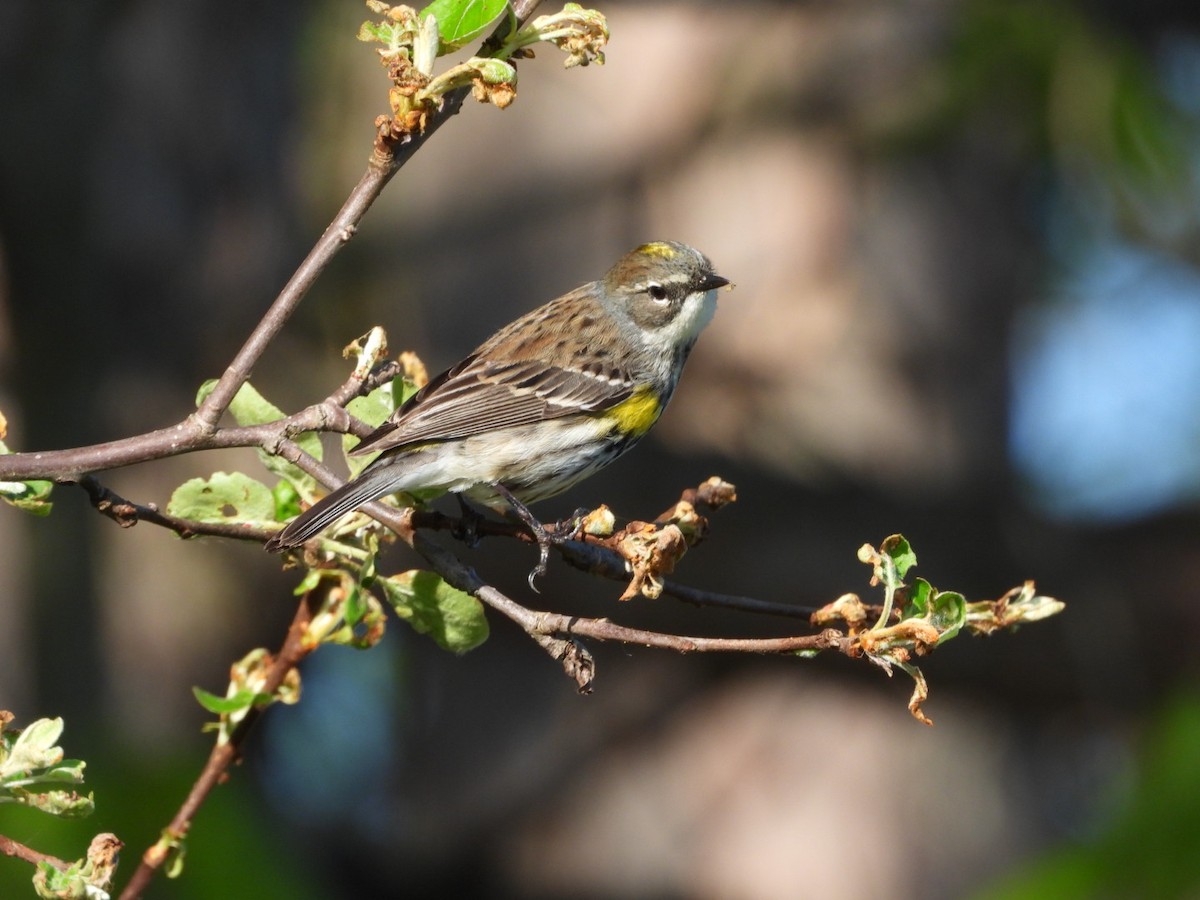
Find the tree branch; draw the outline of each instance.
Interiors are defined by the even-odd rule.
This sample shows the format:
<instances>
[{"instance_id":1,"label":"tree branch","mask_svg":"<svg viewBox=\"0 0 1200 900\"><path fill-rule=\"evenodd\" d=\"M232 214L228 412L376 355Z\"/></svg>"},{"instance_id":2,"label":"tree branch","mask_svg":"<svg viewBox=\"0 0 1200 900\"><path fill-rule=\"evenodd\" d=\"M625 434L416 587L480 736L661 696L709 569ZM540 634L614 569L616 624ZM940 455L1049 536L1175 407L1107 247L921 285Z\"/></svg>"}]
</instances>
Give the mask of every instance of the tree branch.
<instances>
[{"instance_id":1,"label":"tree branch","mask_svg":"<svg viewBox=\"0 0 1200 900\"><path fill-rule=\"evenodd\" d=\"M699 652L786 653L807 650L835 649L848 655L851 651L853 640L835 629L827 629L817 634L758 639L712 638L667 634L617 625L608 620L570 616L530 609L520 604L489 584L451 553L419 533L414 533L410 544L449 584L476 597L481 601L511 619L564 665L583 691L588 691L593 672L589 663L584 679L573 667L580 663L582 648L568 648L562 638L590 637L601 641L614 641L673 650L683 653Z\"/></svg>"},{"instance_id":2,"label":"tree branch","mask_svg":"<svg viewBox=\"0 0 1200 900\"><path fill-rule=\"evenodd\" d=\"M10 857L18 858L34 865L44 862L63 872L73 864L57 857L39 852L4 835L0 835L0 852Z\"/></svg>"},{"instance_id":3,"label":"tree branch","mask_svg":"<svg viewBox=\"0 0 1200 900\"><path fill-rule=\"evenodd\" d=\"M140 896L180 842L186 837L196 814L213 789L224 780L227 769L238 759L245 739L265 710L266 706L252 706L232 731L228 742L215 744L203 769L177 812L156 843L146 850L138 867L120 895L121 900L131 900ZM317 645L311 645L304 639L315 612L319 607L316 592L307 592L300 603L281 648L273 660L265 676L261 692L272 696L287 676Z\"/></svg>"},{"instance_id":4,"label":"tree branch","mask_svg":"<svg viewBox=\"0 0 1200 900\"><path fill-rule=\"evenodd\" d=\"M72 482L85 474L200 450L234 446L262 446L255 439L259 432L218 428L219 421L268 345L281 330L311 286L357 230L357 226L396 172L420 149L445 122L458 113L471 88L465 87L446 93L442 106L429 115L423 131L398 135L380 125L365 172L332 221L267 310L212 390L196 411L175 425L135 437L67 450L14 453L0 456L0 480L42 479ZM541 0L519 0L513 5L517 24L523 24ZM510 24L505 20L488 41L502 40ZM296 416L310 414L311 407Z\"/></svg>"}]
</instances>

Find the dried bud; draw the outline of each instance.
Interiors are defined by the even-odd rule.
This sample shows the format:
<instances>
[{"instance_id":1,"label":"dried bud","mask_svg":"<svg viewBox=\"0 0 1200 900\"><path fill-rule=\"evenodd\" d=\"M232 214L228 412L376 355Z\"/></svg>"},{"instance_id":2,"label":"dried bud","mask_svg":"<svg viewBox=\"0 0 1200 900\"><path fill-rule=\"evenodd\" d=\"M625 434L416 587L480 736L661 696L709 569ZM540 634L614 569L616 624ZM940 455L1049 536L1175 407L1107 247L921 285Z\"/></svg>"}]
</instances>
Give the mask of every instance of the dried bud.
<instances>
[{"instance_id":1,"label":"dried bud","mask_svg":"<svg viewBox=\"0 0 1200 900\"><path fill-rule=\"evenodd\" d=\"M736 487L732 484L725 481L718 476L713 476L708 479L697 488L697 502L701 502L716 510L737 500Z\"/></svg>"},{"instance_id":2,"label":"dried bud","mask_svg":"<svg viewBox=\"0 0 1200 900\"><path fill-rule=\"evenodd\" d=\"M694 546L702 540L709 530L709 524L707 518L699 514L691 503L686 500L680 500L657 520L657 524L661 525L669 523L678 526L684 535L689 545Z\"/></svg>"},{"instance_id":3,"label":"dried bud","mask_svg":"<svg viewBox=\"0 0 1200 900\"><path fill-rule=\"evenodd\" d=\"M580 522L579 529L586 534L598 537L607 537L613 534L615 526L615 517L611 510L604 504L587 514Z\"/></svg>"},{"instance_id":4,"label":"dried bud","mask_svg":"<svg viewBox=\"0 0 1200 900\"><path fill-rule=\"evenodd\" d=\"M403 377L417 388L422 388L428 383L429 379L427 368L417 354L411 351L403 351L398 358L402 368Z\"/></svg>"},{"instance_id":5,"label":"dried bud","mask_svg":"<svg viewBox=\"0 0 1200 900\"><path fill-rule=\"evenodd\" d=\"M620 599L627 600L639 594L651 599L659 597L663 589L662 576L673 571L675 565L687 550L687 542L679 528L673 524L669 524L660 529L654 525L641 522L632 522L618 540L615 548L625 559L633 574L632 580Z\"/></svg>"}]
</instances>

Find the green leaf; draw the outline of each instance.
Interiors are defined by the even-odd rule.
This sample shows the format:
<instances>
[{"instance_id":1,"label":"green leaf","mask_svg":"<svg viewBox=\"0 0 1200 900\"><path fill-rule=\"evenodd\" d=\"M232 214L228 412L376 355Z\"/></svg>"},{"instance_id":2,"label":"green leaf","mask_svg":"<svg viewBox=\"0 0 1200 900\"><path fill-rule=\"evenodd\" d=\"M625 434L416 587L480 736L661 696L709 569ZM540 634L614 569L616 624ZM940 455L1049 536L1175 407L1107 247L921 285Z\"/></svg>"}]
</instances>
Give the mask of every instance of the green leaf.
<instances>
[{"instance_id":1,"label":"green leaf","mask_svg":"<svg viewBox=\"0 0 1200 900\"><path fill-rule=\"evenodd\" d=\"M357 586L348 592L343 609L343 616L345 624L351 628L355 626L361 621L367 610L365 592Z\"/></svg>"},{"instance_id":2,"label":"green leaf","mask_svg":"<svg viewBox=\"0 0 1200 900\"><path fill-rule=\"evenodd\" d=\"M183 518L210 523L228 523L266 526L275 525L275 500L270 490L262 483L240 472L229 473L215 472L211 479L194 478L179 486L172 495L167 508L169 514Z\"/></svg>"},{"instance_id":3,"label":"green leaf","mask_svg":"<svg viewBox=\"0 0 1200 900\"><path fill-rule=\"evenodd\" d=\"M508 7L507 0L435 0L419 12L419 18L423 20L427 15L434 15L437 21L442 47L442 54L458 49L481 35Z\"/></svg>"},{"instance_id":4,"label":"green leaf","mask_svg":"<svg viewBox=\"0 0 1200 900\"><path fill-rule=\"evenodd\" d=\"M5 778L28 776L38 769L42 769L59 764L63 758L63 751L55 745L63 731L63 720L59 718L50 719L44 718L32 723L24 729L8 749L0 765L0 778Z\"/></svg>"},{"instance_id":5,"label":"green leaf","mask_svg":"<svg viewBox=\"0 0 1200 900\"><path fill-rule=\"evenodd\" d=\"M367 395L354 398L345 406L348 412L372 427L376 427L383 423L396 408L394 390L391 383L377 388ZM343 435L342 445L351 476L355 476L367 465L377 457L374 453L363 456L350 456L349 451L360 442L354 435Z\"/></svg>"},{"instance_id":6,"label":"green leaf","mask_svg":"<svg viewBox=\"0 0 1200 900\"><path fill-rule=\"evenodd\" d=\"M85 875L82 861L74 863L64 870L60 870L48 862L38 861L33 879L33 884L36 896L45 900L108 900L110 894L102 888L93 884Z\"/></svg>"},{"instance_id":7,"label":"green leaf","mask_svg":"<svg viewBox=\"0 0 1200 900\"><path fill-rule=\"evenodd\" d=\"M193 693L200 705L210 712L220 715L228 715L243 711L256 704L266 702L271 699L270 695L257 693L247 688L242 689L227 697L221 697L206 691L198 687L193 687Z\"/></svg>"},{"instance_id":8,"label":"green leaf","mask_svg":"<svg viewBox=\"0 0 1200 900\"><path fill-rule=\"evenodd\" d=\"M90 815L94 810L94 800L92 794L80 795L74 792L57 790L39 793L22 788L11 788L11 794L15 801L49 814L65 818L81 818Z\"/></svg>"},{"instance_id":9,"label":"green leaf","mask_svg":"<svg viewBox=\"0 0 1200 900\"><path fill-rule=\"evenodd\" d=\"M964 596L958 592L948 591L938 593L934 596L929 616L929 622L941 633L938 642L940 644L955 637L966 621L967 604Z\"/></svg>"},{"instance_id":10,"label":"green leaf","mask_svg":"<svg viewBox=\"0 0 1200 900\"><path fill-rule=\"evenodd\" d=\"M63 731L62 718L49 719L43 718L34 722L14 738L12 732L0 736L0 803L19 803L60 817L81 817L90 814L95 807L91 795L82 796L72 791L52 790L41 792L33 789L40 784L77 784L82 782L85 763L79 760L64 760L62 748L56 745ZM10 714L0 712L0 729L11 720Z\"/></svg>"},{"instance_id":11,"label":"green leaf","mask_svg":"<svg viewBox=\"0 0 1200 900\"><path fill-rule=\"evenodd\" d=\"M293 591L294 596L300 596L316 588L319 584L322 578L322 570L318 568L307 569L301 581Z\"/></svg>"},{"instance_id":12,"label":"green leaf","mask_svg":"<svg viewBox=\"0 0 1200 900\"><path fill-rule=\"evenodd\" d=\"M915 617L924 617L929 609L930 600L936 591L929 582L922 578L916 578L908 589L908 602L901 612L900 618L905 619Z\"/></svg>"},{"instance_id":13,"label":"green leaf","mask_svg":"<svg viewBox=\"0 0 1200 900\"><path fill-rule=\"evenodd\" d=\"M48 500L54 485L52 481L40 480L9 482L0 481L0 497L13 506L37 516L48 516L52 510L52 504ZM1 440L0 443L0 454L7 454L11 452Z\"/></svg>"},{"instance_id":14,"label":"green leaf","mask_svg":"<svg viewBox=\"0 0 1200 900\"><path fill-rule=\"evenodd\" d=\"M417 385L407 377L397 377L391 383L391 387L393 395L393 404L396 409L400 407L419 391Z\"/></svg>"},{"instance_id":15,"label":"green leaf","mask_svg":"<svg viewBox=\"0 0 1200 900\"><path fill-rule=\"evenodd\" d=\"M292 482L286 479L282 479L277 482L272 491L275 507L274 515L276 520L280 522L286 522L300 513L302 508L300 496Z\"/></svg>"},{"instance_id":16,"label":"green leaf","mask_svg":"<svg viewBox=\"0 0 1200 900\"><path fill-rule=\"evenodd\" d=\"M916 565L917 559L909 543L902 535L895 534L886 538L880 546L880 552L892 559L898 577L902 582L909 569Z\"/></svg>"},{"instance_id":17,"label":"green leaf","mask_svg":"<svg viewBox=\"0 0 1200 900\"><path fill-rule=\"evenodd\" d=\"M939 632L939 644L956 636L967 620L968 606L962 594L952 591L940 592L924 579L916 578L908 589L909 600L903 609L901 615L901 620L920 619L926 621Z\"/></svg>"},{"instance_id":18,"label":"green leaf","mask_svg":"<svg viewBox=\"0 0 1200 900\"><path fill-rule=\"evenodd\" d=\"M0 482L0 497L13 506L40 517L48 516L52 511L52 504L47 500L53 488L53 482L41 480L22 482Z\"/></svg>"},{"instance_id":19,"label":"green leaf","mask_svg":"<svg viewBox=\"0 0 1200 900\"><path fill-rule=\"evenodd\" d=\"M467 62L485 83L493 85L515 83L517 76L517 71L514 65L502 60L483 57L474 57Z\"/></svg>"},{"instance_id":20,"label":"green leaf","mask_svg":"<svg viewBox=\"0 0 1200 900\"><path fill-rule=\"evenodd\" d=\"M164 867L164 874L169 879L177 879L183 874L187 851L186 843L181 839L172 844L169 849Z\"/></svg>"},{"instance_id":21,"label":"green leaf","mask_svg":"<svg viewBox=\"0 0 1200 900\"><path fill-rule=\"evenodd\" d=\"M442 648L458 653L465 653L483 643L488 637L489 629L482 605L474 597L451 586L435 573L422 570L412 570L377 580L397 614L419 632L430 635Z\"/></svg>"}]
</instances>

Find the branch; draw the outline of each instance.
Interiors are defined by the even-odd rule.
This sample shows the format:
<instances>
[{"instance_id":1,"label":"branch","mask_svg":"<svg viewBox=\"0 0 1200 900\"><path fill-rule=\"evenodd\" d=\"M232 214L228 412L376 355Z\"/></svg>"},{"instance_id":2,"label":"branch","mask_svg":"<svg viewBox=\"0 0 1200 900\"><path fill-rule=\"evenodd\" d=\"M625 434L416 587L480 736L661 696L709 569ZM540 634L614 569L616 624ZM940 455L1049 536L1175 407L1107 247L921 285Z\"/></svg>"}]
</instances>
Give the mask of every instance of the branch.
<instances>
[{"instance_id":1,"label":"branch","mask_svg":"<svg viewBox=\"0 0 1200 900\"><path fill-rule=\"evenodd\" d=\"M285 418L261 425L228 427L209 432L200 431L190 424L191 418L174 426L115 441L71 449L0 455L0 480L46 479L61 483L79 483L86 474L204 450L244 447L258 447L273 453L281 442L305 432L316 431L339 433L352 432L359 427L342 406L376 380L355 380L355 389L346 396L347 388L344 384L329 398Z\"/></svg>"},{"instance_id":2,"label":"branch","mask_svg":"<svg viewBox=\"0 0 1200 900\"><path fill-rule=\"evenodd\" d=\"M183 803L157 842L145 851L138 867L120 895L121 900L131 900L140 896L158 871L186 837L196 814L214 788L225 780L227 769L239 758L244 740L265 710L265 706L252 706L233 730L227 742L216 742L204 767ZM317 645L311 645L304 639L315 612L319 607L315 592L307 592L299 605L282 646L273 660L264 680L262 694L271 695L281 686L288 675Z\"/></svg>"},{"instance_id":3,"label":"branch","mask_svg":"<svg viewBox=\"0 0 1200 900\"><path fill-rule=\"evenodd\" d=\"M3 835L0 835L0 851L8 856L23 860L36 866L40 863L47 863L61 871L67 870L73 864L57 857L42 853Z\"/></svg>"},{"instance_id":4,"label":"branch","mask_svg":"<svg viewBox=\"0 0 1200 900\"><path fill-rule=\"evenodd\" d=\"M662 593L699 607L715 607L759 614L808 619L817 608L771 601L750 597L707 591L683 585L668 579L663 579ZM610 548L585 535L585 541L570 541L557 545L563 559L575 568L616 581L629 581L629 574L624 559Z\"/></svg>"},{"instance_id":5,"label":"branch","mask_svg":"<svg viewBox=\"0 0 1200 900\"><path fill-rule=\"evenodd\" d=\"M261 543L273 535L275 530L236 523L212 523L178 517L160 511L155 504L143 505L127 500L100 482L92 475L82 476L78 483L87 493L94 508L124 528L131 527L142 521L164 527L185 539L205 535L252 541Z\"/></svg>"},{"instance_id":6,"label":"branch","mask_svg":"<svg viewBox=\"0 0 1200 900\"><path fill-rule=\"evenodd\" d=\"M85 474L200 450L239 446L264 446L263 439L277 423L252 429L219 429L219 421L270 342L276 337L317 278L356 233L358 224L397 171L459 110L471 87L463 87L446 93L442 106L428 116L423 132L398 134L379 126L366 171L325 231L285 285L212 390L194 413L175 425L137 436L74 449L0 455L0 480L45 479L72 483ZM513 7L516 25L524 24L541 0L517 0ZM487 42L502 41L511 25L506 19ZM312 407L283 421L295 426L297 418L318 415ZM337 430L320 424L295 430Z\"/></svg>"},{"instance_id":7,"label":"branch","mask_svg":"<svg viewBox=\"0 0 1200 900\"><path fill-rule=\"evenodd\" d=\"M451 585L476 597L481 601L511 619L555 658L559 659L582 691L587 691L594 672L588 654L573 639L579 636L674 650L681 653L700 652L788 653L834 649L850 655L853 641L837 629L827 629L817 634L759 639L711 638L668 634L616 625L608 620L578 617L529 609L482 580L477 573L448 551L418 533L413 533L410 545Z\"/></svg>"}]
</instances>

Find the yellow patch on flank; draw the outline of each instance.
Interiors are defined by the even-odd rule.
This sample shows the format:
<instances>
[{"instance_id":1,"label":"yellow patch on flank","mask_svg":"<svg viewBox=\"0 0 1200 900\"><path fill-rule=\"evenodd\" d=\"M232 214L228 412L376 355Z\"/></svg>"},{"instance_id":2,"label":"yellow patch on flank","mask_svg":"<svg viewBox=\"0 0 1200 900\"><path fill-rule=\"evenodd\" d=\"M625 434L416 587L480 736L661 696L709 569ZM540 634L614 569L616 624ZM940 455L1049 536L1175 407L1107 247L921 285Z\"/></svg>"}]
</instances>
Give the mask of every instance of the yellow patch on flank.
<instances>
[{"instance_id":1,"label":"yellow patch on flank","mask_svg":"<svg viewBox=\"0 0 1200 900\"><path fill-rule=\"evenodd\" d=\"M665 259L672 259L677 255L676 250L668 244L661 242L653 242L644 244L637 248L637 252L643 255L659 257Z\"/></svg>"},{"instance_id":2,"label":"yellow patch on flank","mask_svg":"<svg viewBox=\"0 0 1200 900\"><path fill-rule=\"evenodd\" d=\"M643 388L603 414L604 418L614 420L616 429L620 434L636 437L640 437L650 430L661 414L662 406L656 394L651 390Z\"/></svg>"}]
</instances>

